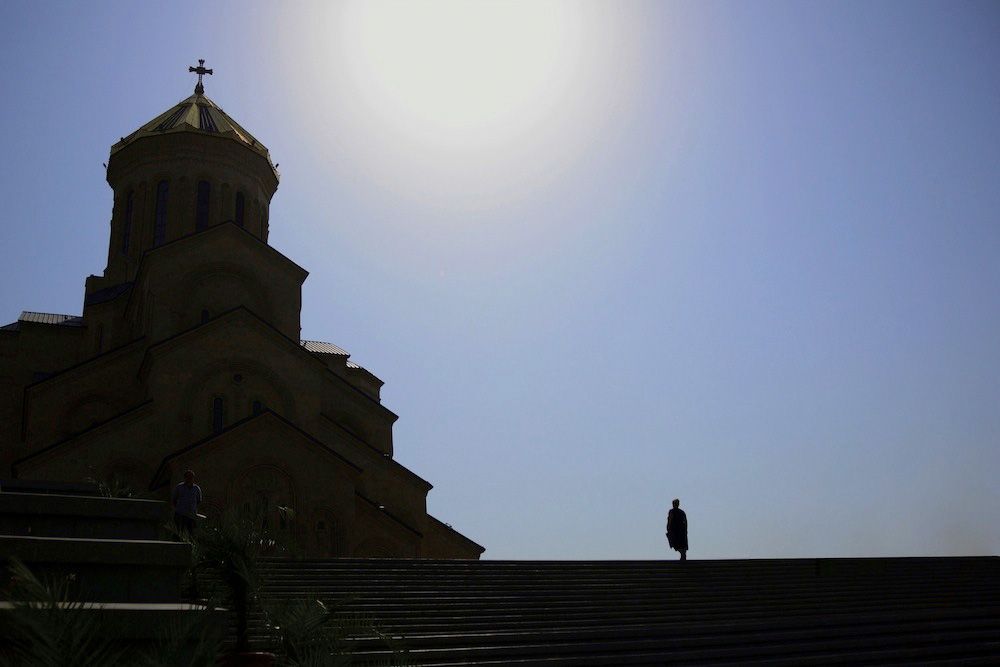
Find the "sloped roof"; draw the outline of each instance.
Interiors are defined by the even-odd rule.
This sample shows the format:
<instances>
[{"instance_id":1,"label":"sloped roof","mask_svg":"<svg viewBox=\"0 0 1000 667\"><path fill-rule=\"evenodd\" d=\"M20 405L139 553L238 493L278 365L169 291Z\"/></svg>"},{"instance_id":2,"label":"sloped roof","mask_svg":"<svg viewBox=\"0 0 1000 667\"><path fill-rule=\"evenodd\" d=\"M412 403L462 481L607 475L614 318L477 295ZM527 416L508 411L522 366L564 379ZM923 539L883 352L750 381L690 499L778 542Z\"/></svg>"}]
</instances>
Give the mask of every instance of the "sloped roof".
<instances>
[{"instance_id":1,"label":"sloped roof","mask_svg":"<svg viewBox=\"0 0 1000 667\"><path fill-rule=\"evenodd\" d=\"M380 514L385 516L397 524L404 528L418 537L422 538L423 534L418 530L403 519L389 510L382 504L364 495L359 491L355 490L355 497L363 503Z\"/></svg>"},{"instance_id":2,"label":"sloped roof","mask_svg":"<svg viewBox=\"0 0 1000 667\"><path fill-rule=\"evenodd\" d=\"M310 434L272 409L268 408L256 414L251 415L232 424L228 425L221 431L207 436L197 441L182 447L165 456L161 461L150 483L149 490L155 490L170 482L168 474L172 461L215 440L223 438L240 429L249 428L266 420L274 420L284 428L289 429L302 437L306 441L330 456L339 463L360 473L363 469L358 466Z\"/></svg>"},{"instance_id":3,"label":"sloped roof","mask_svg":"<svg viewBox=\"0 0 1000 667\"><path fill-rule=\"evenodd\" d=\"M346 368L363 373L381 384L382 382L378 377L360 365L348 359L349 353L334 344L325 342L301 340L300 344L303 348L310 352L318 354L329 354L344 358L345 362Z\"/></svg>"},{"instance_id":4,"label":"sloped roof","mask_svg":"<svg viewBox=\"0 0 1000 667\"><path fill-rule=\"evenodd\" d=\"M5 331L19 331L21 322L70 327L84 327L83 321L81 316L23 311L17 321L6 325L0 326L0 330Z\"/></svg>"},{"instance_id":5,"label":"sloped roof","mask_svg":"<svg viewBox=\"0 0 1000 667\"><path fill-rule=\"evenodd\" d=\"M53 325L65 326L82 327L83 323L81 316L23 311L17 322L28 322Z\"/></svg>"},{"instance_id":6,"label":"sloped roof","mask_svg":"<svg viewBox=\"0 0 1000 667\"><path fill-rule=\"evenodd\" d=\"M331 354L346 357L350 354L338 346L331 343L305 340L301 340L300 345L310 352L325 354ZM348 362L349 366L352 362Z\"/></svg>"},{"instance_id":7,"label":"sloped roof","mask_svg":"<svg viewBox=\"0 0 1000 667\"><path fill-rule=\"evenodd\" d=\"M267 159L272 169L277 174L266 147L227 114L215 103L202 93L195 93L154 118L134 132L113 145L111 151L111 156L136 140L144 137L174 132L187 132L191 131L228 137L248 147Z\"/></svg>"},{"instance_id":8,"label":"sloped roof","mask_svg":"<svg viewBox=\"0 0 1000 667\"><path fill-rule=\"evenodd\" d=\"M150 407L154 402L150 399L138 404L131 406L116 414L102 421L95 423L81 431L72 434L65 438L13 461L11 468L17 475L18 467L49 455L50 453L80 440L114 422L138 414L140 410Z\"/></svg>"}]
</instances>

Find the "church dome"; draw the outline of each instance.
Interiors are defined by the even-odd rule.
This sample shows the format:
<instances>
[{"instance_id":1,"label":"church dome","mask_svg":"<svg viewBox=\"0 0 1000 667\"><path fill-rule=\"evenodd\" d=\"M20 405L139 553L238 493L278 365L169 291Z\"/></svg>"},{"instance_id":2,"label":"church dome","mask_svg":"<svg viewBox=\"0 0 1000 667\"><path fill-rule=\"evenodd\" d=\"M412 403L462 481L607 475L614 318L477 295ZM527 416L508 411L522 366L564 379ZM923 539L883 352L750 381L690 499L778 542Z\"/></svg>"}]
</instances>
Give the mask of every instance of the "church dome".
<instances>
[{"instance_id":1,"label":"church dome","mask_svg":"<svg viewBox=\"0 0 1000 667\"><path fill-rule=\"evenodd\" d=\"M112 146L105 176L114 193L108 268L104 273L110 283L132 281L145 251L222 224L232 223L266 244L268 236L269 203L278 186L279 176L266 147L204 94L201 76L212 73L200 59L198 68L188 68L199 75L199 80L193 94L157 116Z\"/></svg>"},{"instance_id":2,"label":"church dome","mask_svg":"<svg viewBox=\"0 0 1000 667\"><path fill-rule=\"evenodd\" d=\"M229 138L254 151L266 159L277 177L267 148L227 114L214 102L201 92L195 93L153 119L128 136L123 138L111 147L111 156L137 140L145 137L184 132L195 132Z\"/></svg>"}]
</instances>

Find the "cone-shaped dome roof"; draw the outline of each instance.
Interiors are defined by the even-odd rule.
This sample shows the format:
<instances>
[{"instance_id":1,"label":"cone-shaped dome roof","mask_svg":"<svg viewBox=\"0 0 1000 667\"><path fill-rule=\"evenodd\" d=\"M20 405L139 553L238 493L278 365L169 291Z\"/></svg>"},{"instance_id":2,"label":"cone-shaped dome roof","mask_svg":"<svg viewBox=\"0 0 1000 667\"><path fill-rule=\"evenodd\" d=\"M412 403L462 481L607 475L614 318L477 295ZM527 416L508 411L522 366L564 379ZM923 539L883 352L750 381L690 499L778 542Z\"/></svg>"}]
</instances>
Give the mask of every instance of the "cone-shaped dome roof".
<instances>
[{"instance_id":1,"label":"cone-shaped dome roof","mask_svg":"<svg viewBox=\"0 0 1000 667\"><path fill-rule=\"evenodd\" d=\"M243 144L265 158L274 170L267 148L227 114L215 103L199 91L164 112L112 146L111 155L137 140L147 136L152 136L178 132L195 132L226 137Z\"/></svg>"}]
</instances>

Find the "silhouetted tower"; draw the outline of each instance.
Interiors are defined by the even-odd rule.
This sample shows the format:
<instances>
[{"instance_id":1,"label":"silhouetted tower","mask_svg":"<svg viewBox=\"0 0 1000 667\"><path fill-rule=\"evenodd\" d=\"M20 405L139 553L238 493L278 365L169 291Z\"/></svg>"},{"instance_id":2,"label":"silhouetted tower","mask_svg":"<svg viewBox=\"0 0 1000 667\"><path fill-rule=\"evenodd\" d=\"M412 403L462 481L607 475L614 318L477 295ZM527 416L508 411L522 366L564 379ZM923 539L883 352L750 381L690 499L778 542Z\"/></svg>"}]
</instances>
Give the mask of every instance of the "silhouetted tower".
<instances>
[{"instance_id":1,"label":"silhouetted tower","mask_svg":"<svg viewBox=\"0 0 1000 667\"><path fill-rule=\"evenodd\" d=\"M158 116L112 146L106 179L115 192L107 266L103 277L89 280L87 293L132 280L141 256L145 251L223 222L231 221L267 243L269 203L278 186L279 175L271 161L267 149L204 94L203 75L212 73L200 59L198 68L188 68L200 77L194 94Z\"/></svg>"}]
</instances>

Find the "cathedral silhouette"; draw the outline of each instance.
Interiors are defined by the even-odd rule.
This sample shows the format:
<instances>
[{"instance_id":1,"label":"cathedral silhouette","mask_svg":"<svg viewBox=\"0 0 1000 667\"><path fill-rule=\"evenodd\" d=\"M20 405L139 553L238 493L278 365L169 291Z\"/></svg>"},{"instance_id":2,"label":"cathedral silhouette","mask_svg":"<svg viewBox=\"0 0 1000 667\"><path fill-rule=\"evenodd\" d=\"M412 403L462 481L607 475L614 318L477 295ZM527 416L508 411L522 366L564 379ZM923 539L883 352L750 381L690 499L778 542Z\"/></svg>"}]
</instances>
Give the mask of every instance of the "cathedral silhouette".
<instances>
[{"instance_id":1,"label":"cathedral silhouette","mask_svg":"<svg viewBox=\"0 0 1000 667\"><path fill-rule=\"evenodd\" d=\"M194 469L205 496L200 511L211 518L230 508L261 506L304 556L477 559L485 549L427 513L426 497L432 485L393 459L392 428L397 416L380 402L381 381L334 344L300 339L301 288L308 272L268 245L269 205L280 178L266 147L204 94L203 76L214 73L199 61L195 93L112 145L106 174L114 196L107 264L102 276L87 277L82 316L28 312L0 330L0 472L16 478L76 482L89 478L118 480L163 501L186 469ZM295 509L294 519L277 509L286 506Z\"/></svg>"}]
</instances>

